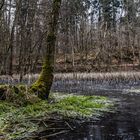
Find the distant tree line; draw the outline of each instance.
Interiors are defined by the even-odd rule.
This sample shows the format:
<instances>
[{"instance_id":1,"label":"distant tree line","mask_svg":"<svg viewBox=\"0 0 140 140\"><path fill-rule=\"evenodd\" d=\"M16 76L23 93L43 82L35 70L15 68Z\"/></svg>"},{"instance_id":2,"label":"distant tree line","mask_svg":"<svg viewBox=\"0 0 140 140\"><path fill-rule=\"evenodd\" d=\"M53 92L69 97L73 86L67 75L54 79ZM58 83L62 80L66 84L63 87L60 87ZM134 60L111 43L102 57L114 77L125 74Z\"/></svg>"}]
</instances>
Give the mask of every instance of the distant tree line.
<instances>
[{"instance_id":1,"label":"distant tree line","mask_svg":"<svg viewBox=\"0 0 140 140\"><path fill-rule=\"evenodd\" d=\"M60 13L59 26L56 44L55 67L55 72L82 71L105 71L124 70L135 69L135 68L139 69L140 63L140 0L62 0L61 12ZM40 71L42 64L42 59L46 53L46 37L48 33L48 29L51 19L49 15L51 8L52 0L0 0L0 74L20 74L22 76L28 73L37 73Z\"/></svg>"}]
</instances>

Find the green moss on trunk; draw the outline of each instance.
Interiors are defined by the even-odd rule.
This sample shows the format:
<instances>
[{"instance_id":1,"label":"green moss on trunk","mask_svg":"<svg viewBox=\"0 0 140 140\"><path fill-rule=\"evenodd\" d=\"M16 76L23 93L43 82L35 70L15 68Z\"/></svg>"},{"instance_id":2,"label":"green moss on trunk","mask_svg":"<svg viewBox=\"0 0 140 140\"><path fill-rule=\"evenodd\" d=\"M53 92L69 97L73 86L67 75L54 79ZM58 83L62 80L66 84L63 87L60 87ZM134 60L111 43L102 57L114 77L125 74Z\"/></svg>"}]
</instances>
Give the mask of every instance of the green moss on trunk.
<instances>
[{"instance_id":1,"label":"green moss on trunk","mask_svg":"<svg viewBox=\"0 0 140 140\"><path fill-rule=\"evenodd\" d=\"M32 85L31 89L34 93L38 95L38 97L42 99L46 99L48 98L51 87L53 80L53 69L50 63L48 63L50 62L46 60L44 63L41 74L40 75L40 76L36 82Z\"/></svg>"},{"instance_id":2,"label":"green moss on trunk","mask_svg":"<svg viewBox=\"0 0 140 140\"><path fill-rule=\"evenodd\" d=\"M51 16L51 21L49 25L49 28L47 37L46 41L47 45L46 55L42 70L42 71L39 78L38 79L31 87L31 90L37 94L39 98L43 99L47 99L49 96L49 95L53 80L53 76L54 62L55 49L56 35L57 31L57 27L59 16L59 11L61 3L61 0L54 0L53 2Z\"/></svg>"}]
</instances>

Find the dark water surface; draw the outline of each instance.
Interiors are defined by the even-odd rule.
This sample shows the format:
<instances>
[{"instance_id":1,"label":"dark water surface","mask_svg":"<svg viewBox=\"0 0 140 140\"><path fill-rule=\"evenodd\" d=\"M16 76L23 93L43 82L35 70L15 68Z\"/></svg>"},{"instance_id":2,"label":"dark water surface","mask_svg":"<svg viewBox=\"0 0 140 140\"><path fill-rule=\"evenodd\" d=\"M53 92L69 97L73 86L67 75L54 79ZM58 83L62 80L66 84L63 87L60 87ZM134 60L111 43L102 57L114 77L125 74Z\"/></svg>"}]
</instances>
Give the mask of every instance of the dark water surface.
<instances>
[{"instance_id":1,"label":"dark water surface","mask_svg":"<svg viewBox=\"0 0 140 140\"><path fill-rule=\"evenodd\" d=\"M98 83L94 83L81 81L75 82L77 81L55 81L52 89L53 91L62 92L78 93L82 94L91 95L104 95L113 98L119 99L117 112L113 114L110 114L104 118L99 121L95 122L89 122L91 123L86 122L82 124L76 130L63 134L48 138L48 140L140 140L140 91L138 90L140 86L139 82L136 83L132 82L128 83L110 84L107 82L102 83L102 84ZM82 88L81 85L85 85ZM137 91L133 90L137 88Z\"/></svg>"}]
</instances>

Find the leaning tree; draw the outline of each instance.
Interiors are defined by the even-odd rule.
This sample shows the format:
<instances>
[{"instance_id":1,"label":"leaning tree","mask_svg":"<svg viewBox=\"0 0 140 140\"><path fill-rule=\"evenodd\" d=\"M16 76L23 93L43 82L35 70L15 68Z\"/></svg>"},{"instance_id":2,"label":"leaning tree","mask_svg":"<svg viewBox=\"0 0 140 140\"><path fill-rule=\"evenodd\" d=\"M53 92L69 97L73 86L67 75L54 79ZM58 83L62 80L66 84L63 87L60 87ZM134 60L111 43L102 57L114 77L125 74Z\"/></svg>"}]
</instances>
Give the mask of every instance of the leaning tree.
<instances>
[{"instance_id":1,"label":"leaning tree","mask_svg":"<svg viewBox=\"0 0 140 140\"><path fill-rule=\"evenodd\" d=\"M57 30L58 27L59 13L61 5L61 0L53 0L52 6L52 10L50 14L50 20L48 32L46 39L47 48L41 73L39 77L35 83L31 86L31 90L34 92L38 94L38 96L42 99L47 99L49 95L53 80L54 61L55 51L55 46Z\"/></svg>"}]
</instances>

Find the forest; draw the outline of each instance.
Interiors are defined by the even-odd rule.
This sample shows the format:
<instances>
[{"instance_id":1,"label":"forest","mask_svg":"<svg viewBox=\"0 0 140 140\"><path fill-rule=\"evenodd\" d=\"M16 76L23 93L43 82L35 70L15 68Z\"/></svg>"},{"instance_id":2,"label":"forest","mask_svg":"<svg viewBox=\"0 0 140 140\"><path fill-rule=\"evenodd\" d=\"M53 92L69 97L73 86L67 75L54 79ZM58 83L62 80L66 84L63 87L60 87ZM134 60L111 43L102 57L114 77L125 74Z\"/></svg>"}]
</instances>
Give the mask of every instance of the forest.
<instances>
[{"instance_id":1,"label":"forest","mask_svg":"<svg viewBox=\"0 0 140 140\"><path fill-rule=\"evenodd\" d=\"M74 0L63 0L61 6L61 7L56 44L55 54L55 72L97 72L122 71L134 70L138 71L139 67L140 55L139 46L140 30L139 26L140 18L139 0ZM1 0L0 23L0 54L1 58L0 63L1 66L0 73L5 75L17 74L23 75L31 73L37 73L41 70L42 62L42 58L44 57L46 48L46 36L48 31L50 20L51 0Z\"/></svg>"},{"instance_id":2,"label":"forest","mask_svg":"<svg viewBox=\"0 0 140 140\"><path fill-rule=\"evenodd\" d=\"M140 73L140 0L0 0L0 140L140 140Z\"/></svg>"}]
</instances>

